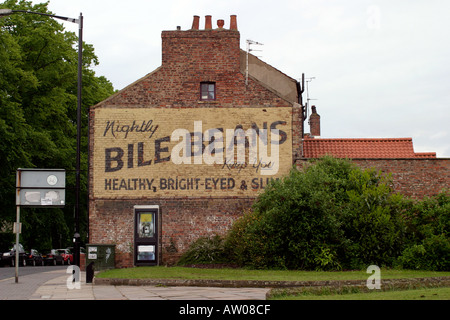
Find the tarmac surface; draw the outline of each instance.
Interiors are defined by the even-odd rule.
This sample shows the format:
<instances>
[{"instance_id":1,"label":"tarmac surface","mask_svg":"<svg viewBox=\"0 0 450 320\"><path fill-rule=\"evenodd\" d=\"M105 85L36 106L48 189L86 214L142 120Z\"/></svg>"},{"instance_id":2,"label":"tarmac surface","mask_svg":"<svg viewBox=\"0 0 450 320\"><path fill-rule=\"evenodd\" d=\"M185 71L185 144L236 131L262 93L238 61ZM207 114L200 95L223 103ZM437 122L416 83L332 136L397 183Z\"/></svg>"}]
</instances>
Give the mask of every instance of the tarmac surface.
<instances>
[{"instance_id":1,"label":"tarmac surface","mask_svg":"<svg viewBox=\"0 0 450 320\"><path fill-rule=\"evenodd\" d=\"M55 270L36 274L20 276L17 284L14 277L0 280L0 300L265 300L269 289L265 288L229 288L178 286L174 287L162 286L141 286L111 285L102 285L86 283L86 276L85 272L80 272L80 278L79 287L70 281L72 277L66 270Z\"/></svg>"}]
</instances>

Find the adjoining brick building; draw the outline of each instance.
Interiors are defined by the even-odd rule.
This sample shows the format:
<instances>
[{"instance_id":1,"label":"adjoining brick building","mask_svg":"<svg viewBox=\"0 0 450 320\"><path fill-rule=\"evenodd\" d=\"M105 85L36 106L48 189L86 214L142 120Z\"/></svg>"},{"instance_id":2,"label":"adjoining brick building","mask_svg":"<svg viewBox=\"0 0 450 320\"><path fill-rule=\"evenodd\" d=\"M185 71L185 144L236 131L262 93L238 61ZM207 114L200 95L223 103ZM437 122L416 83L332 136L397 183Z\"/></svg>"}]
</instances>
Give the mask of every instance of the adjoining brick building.
<instances>
[{"instance_id":1,"label":"adjoining brick building","mask_svg":"<svg viewBox=\"0 0 450 320\"><path fill-rule=\"evenodd\" d=\"M304 108L301 101L301 86L296 80L240 49L240 36L237 26L237 17L232 15L228 29L224 28L224 20L217 20L218 27L213 29L211 16L205 16L205 29L199 29L199 17L195 16L191 30L162 31L162 65L157 69L90 109L89 243L115 244L116 267L124 267L173 263L199 237L226 233L232 223L250 207L258 194L270 181L286 175L293 165L300 166L305 159L318 156L314 150L327 140L304 136ZM316 112L311 115L312 134L315 124L321 125ZM396 143L407 144L411 141L395 139Z\"/></svg>"},{"instance_id":2,"label":"adjoining brick building","mask_svg":"<svg viewBox=\"0 0 450 320\"><path fill-rule=\"evenodd\" d=\"M302 144L302 158L296 162L300 168L307 159L319 158L325 155L331 155L338 158L349 158L361 168L376 168L386 174L391 174L394 190L408 196L415 198L421 198L434 195L450 187L450 159L444 158L437 158L435 152L415 152L414 150L412 138L320 138L320 118L314 105L309 119L310 133L305 135Z\"/></svg>"}]
</instances>

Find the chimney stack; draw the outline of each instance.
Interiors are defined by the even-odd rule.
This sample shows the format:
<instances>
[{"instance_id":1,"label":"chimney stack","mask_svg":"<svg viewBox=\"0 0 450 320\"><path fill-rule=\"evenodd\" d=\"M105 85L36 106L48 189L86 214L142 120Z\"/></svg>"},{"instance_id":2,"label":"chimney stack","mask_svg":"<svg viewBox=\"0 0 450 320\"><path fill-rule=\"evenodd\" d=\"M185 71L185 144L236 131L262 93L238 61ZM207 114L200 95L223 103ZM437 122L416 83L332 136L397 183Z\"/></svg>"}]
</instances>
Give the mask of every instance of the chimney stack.
<instances>
[{"instance_id":1,"label":"chimney stack","mask_svg":"<svg viewBox=\"0 0 450 320\"><path fill-rule=\"evenodd\" d=\"M309 122L310 126L310 134L312 137L316 137L319 138L321 133L320 132L320 116L318 113L317 115L316 106L312 106L312 112L310 116Z\"/></svg>"},{"instance_id":2,"label":"chimney stack","mask_svg":"<svg viewBox=\"0 0 450 320\"><path fill-rule=\"evenodd\" d=\"M191 29L196 30L200 29L199 28L199 21L200 17L198 16L194 16L192 27Z\"/></svg>"},{"instance_id":3,"label":"chimney stack","mask_svg":"<svg viewBox=\"0 0 450 320\"><path fill-rule=\"evenodd\" d=\"M230 15L230 26L229 30L233 30L236 31L238 30L237 25L237 16L235 15ZM205 30L212 30L212 16L210 15L206 15L205 18ZM195 15L193 17L193 21L191 30L199 30L200 18L199 16ZM219 29L223 29L224 24L224 20L220 19L221 20L217 20L217 24L219 28Z\"/></svg>"},{"instance_id":4,"label":"chimney stack","mask_svg":"<svg viewBox=\"0 0 450 320\"><path fill-rule=\"evenodd\" d=\"M211 30L212 28L212 19L211 15L206 15L205 18L205 30Z\"/></svg>"},{"instance_id":5,"label":"chimney stack","mask_svg":"<svg viewBox=\"0 0 450 320\"><path fill-rule=\"evenodd\" d=\"M230 30L238 30L237 25L237 16L235 15L231 15L230 18Z\"/></svg>"},{"instance_id":6,"label":"chimney stack","mask_svg":"<svg viewBox=\"0 0 450 320\"><path fill-rule=\"evenodd\" d=\"M203 28L203 21L200 15L190 15L193 17L192 28L188 30L181 32L181 28L171 31L161 31L162 45L162 66L183 64L184 67L194 70L202 70L202 79L212 79L221 78L222 74L235 73L240 72L240 33L235 30L224 29L224 21L219 19L217 24L218 28L212 25L212 15L206 15L205 30ZM232 20L232 27L236 28L235 17Z\"/></svg>"}]
</instances>

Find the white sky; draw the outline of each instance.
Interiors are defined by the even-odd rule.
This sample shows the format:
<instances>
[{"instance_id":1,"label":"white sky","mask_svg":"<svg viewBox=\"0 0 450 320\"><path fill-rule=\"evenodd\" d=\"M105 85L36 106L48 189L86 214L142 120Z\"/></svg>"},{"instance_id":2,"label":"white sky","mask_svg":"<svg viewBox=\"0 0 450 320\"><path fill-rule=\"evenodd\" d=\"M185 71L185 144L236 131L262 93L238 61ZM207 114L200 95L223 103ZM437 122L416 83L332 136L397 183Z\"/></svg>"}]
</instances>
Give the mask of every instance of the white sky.
<instances>
[{"instance_id":1,"label":"white sky","mask_svg":"<svg viewBox=\"0 0 450 320\"><path fill-rule=\"evenodd\" d=\"M202 0L170 0L160 1L138 0L50 0L49 8L54 14L77 18L82 11L84 18L83 40L93 46L101 64L95 70L98 76L102 75L111 81L116 89L121 89L147 74L161 65L161 30L191 29L194 14L200 16L200 28L204 29L204 15L211 15L214 28L218 19L225 19L225 28L229 28L229 15L236 14L242 49L246 50L246 38L265 44L252 47L263 51L252 52L269 64L293 78L300 79L303 72L306 78L314 78L309 84L309 97L321 116L321 133L324 138L341 138L412 137L416 152L436 152L438 157L450 157L450 18L450 1L444 0L277 0L228 0L224 1ZM64 23L66 30L77 32L77 24Z\"/></svg>"}]
</instances>

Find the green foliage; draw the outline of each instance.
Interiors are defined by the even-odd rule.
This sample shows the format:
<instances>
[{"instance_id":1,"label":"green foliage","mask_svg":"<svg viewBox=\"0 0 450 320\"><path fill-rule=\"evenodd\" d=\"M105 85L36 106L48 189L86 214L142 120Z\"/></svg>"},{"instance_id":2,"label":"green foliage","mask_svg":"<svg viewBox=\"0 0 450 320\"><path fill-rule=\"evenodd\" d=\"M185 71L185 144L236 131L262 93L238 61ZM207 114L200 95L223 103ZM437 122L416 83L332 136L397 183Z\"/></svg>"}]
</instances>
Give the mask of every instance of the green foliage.
<instances>
[{"instance_id":1,"label":"green foliage","mask_svg":"<svg viewBox=\"0 0 450 320\"><path fill-rule=\"evenodd\" d=\"M398 202L404 201L402 196L392 194L392 190L389 186L389 180L384 177L372 169L364 170L354 169L349 177L351 188L347 190L348 200L345 204L345 209L346 213L343 217L343 229L346 237L350 244L343 253L348 267L353 268L362 267L373 264L380 265L392 265L394 260L399 254L403 244L404 225L399 214Z\"/></svg>"},{"instance_id":2,"label":"green foliage","mask_svg":"<svg viewBox=\"0 0 450 320\"><path fill-rule=\"evenodd\" d=\"M259 226L261 219L260 217L251 212L246 212L243 216L234 223L232 228L228 233L225 240L225 250L230 253L232 261L242 266L249 266L255 268L267 268L268 266L266 260L261 253L264 251L268 244L267 243L268 238L264 229L260 228Z\"/></svg>"},{"instance_id":3,"label":"green foliage","mask_svg":"<svg viewBox=\"0 0 450 320\"><path fill-rule=\"evenodd\" d=\"M46 240L42 239L43 244L50 242L49 247L70 244L71 236L69 230L73 231L74 191L75 180L76 152L78 39L74 32L65 31L63 24L50 17L24 13L16 13L9 16L0 18L0 137L0 198L0 205L3 209L0 215L0 224L15 220L15 173L18 168L65 168L67 173L66 209L62 210L56 209L52 211L53 215L44 213L44 209L24 209L21 220L24 224L23 239L26 249L33 243L31 232L46 235ZM82 237L86 235L85 225L87 224L86 213L87 173L87 152L88 108L110 96L114 91L111 83L103 77L97 77L90 67L99 64L92 45L83 43L82 135L81 146L82 153L81 198ZM29 1L7 0L0 4L0 8L38 12L52 14L47 7L49 3L33 4ZM33 216L42 213L40 218ZM59 227L55 223L64 225Z\"/></svg>"},{"instance_id":4,"label":"green foliage","mask_svg":"<svg viewBox=\"0 0 450 320\"><path fill-rule=\"evenodd\" d=\"M421 201L408 203L409 208L404 217L406 224L407 232L407 243L401 255L398 259L397 263L404 268L415 269L445 271L450 270L450 241L449 237L450 223L450 191L443 191L434 197L425 198Z\"/></svg>"},{"instance_id":5,"label":"green foliage","mask_svg":"<svg viewBox=\"0 0 450 320\"><path fill-rule=\"evenodd\" d=\"M397 264L402 267L408 269L444 271L450 270L450 244L449 239L442 234L431 236L425 239L419 244L414 244L406 248L398 259Z\"/></svg>"},{"instance_id":6,"label":"green foliage","mask_svg":"<svg viewBox=\"0 0 450 320\"><path fill-rule=\"evenodd\" d=\"M255 268L322 270L357 269L364 268L372 264L383 266L402 265L407 268L415 266L431 270L448 270L449 252L450 243L448 237L450 208L448 195L440 195L434 199L414 202L392 192L390 178L372 169L362 170L346 160L325 157L310 164L303 170L294 169L284 178L271 183L254 203L252 212L245 213L243 217L236 221L227 236L225 245L231 252L232 260L240 265Z\"/></svg>"},{"instance_id":7,"label":"green foliage","mask_svg":"<svg viewBox=\"0 0 450 320\"><path fill-rule=\"evenodd\" d=\"M316 269L338 269L342 267L337 259L339 249L348 245L343 233L341 217L343 200L347 197L344 192L348 183L346 178L354 168L349 162L327 158L307 167L304 171L292 170L288 176L270 184L258 198L253 207L253 212L233 226L228 238L228 244L234 248L235 257L239 263L259 268ZM240 237L246 240L242 242L238 241ZM233 234L240 233L239 238ZM241 257L241 252L246 254ZM240 230L236 231L238 225Z\"/></svg>"},{"instance_id":8,"label":"green foliage","mask_svg":"<svg viewBox=\"0 0 450 320\"><path fill-rule=\"evenodd\" d=\"M224 245L224 239L218 235L215 235L211 237L203 237L196 240L183 255L178 262L178 265L199 264L212 264L228 262L227 261L226 253Z\"/></svg>"}]
</instances>

